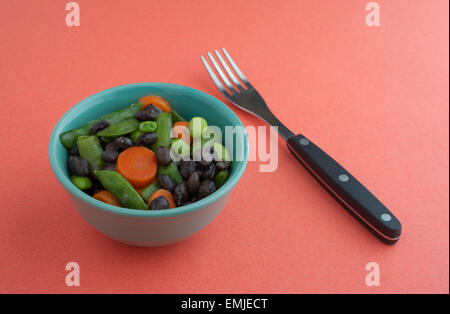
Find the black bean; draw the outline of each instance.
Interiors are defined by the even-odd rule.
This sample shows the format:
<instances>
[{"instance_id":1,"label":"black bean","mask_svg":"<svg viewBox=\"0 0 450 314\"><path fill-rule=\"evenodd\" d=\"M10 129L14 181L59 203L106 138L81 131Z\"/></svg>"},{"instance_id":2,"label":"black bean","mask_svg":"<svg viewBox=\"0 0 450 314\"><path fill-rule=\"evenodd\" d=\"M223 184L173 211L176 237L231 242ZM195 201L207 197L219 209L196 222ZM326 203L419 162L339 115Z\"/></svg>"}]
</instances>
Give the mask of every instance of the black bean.
<instances>
[{"instance_id":1,"label":"black bean","mask_svg":"<svg viewBox=\"0 0 450 314\"><path fill-rule=\"evenodd\" d=\"M169 209L170 206L168 201L164 196L160 196L154 199L153 199L149 206L149 209L152 210L158 210Z\"/></svg>"},{"instance_id":2,"label":"black bean","mask_svg":"<svg viewBox=\"0 0 450 314\"><path fill-rule=\"evenodd\" d=\"M198 197L194 195L189 198L189 202L193 203L194 202L198 201Z\"/></svg>"},{"instance_id":3,"label":"black bean","mask_svg":"<svg viewBox=\"0 0 450 314\"><path fill-rule=\"evenodd\" d=\"M114 163L105 163L103 167L102 166L102 170L116 170L116 164Z\"/></svg>"},{"instance_id":4,"label":"black bean","mask_svg":"<svg viewBox=\"0 0 450 314\"><path fill-rule=\"evenodd\" d=\"M157 179L158 180L158 184L160 188L168 190L172 192L174 190L175 186L175 184L168 174L160 174Z\"/></svg>"},{"instance_id":5,"label":"black bean","mask_svg":"<svg viewBox=\"0 0 450 314\"><path fill-rule=\"evenodd\" d=\"M77 144L75 144L69 151L69 155L71 156L75 156L79 155L79 152Z\"/></svg>"},{"instance_id":6,"label":"black bean","mask_svg":"<svg viewBox=\"0 0 450 314\"><path fill-rule=\"evenodd\" d=\"M207 179L211 180L214 178L216 171L216 167L214 163L211 163L210 165L206 167L202 167L201 169L202 173L201 177L203 180Z\"/></svg>"},{"instance_id":7,"label":"black bean","mask_svg":"<svg viewBox=\"0 0 450 314\"><path fill-rule=\"evenodd\" d=\"M224 170L228 169L230 165L229 162L228 162L224 160L220 161L217 161L215 165L216 165L216 167L220 172L220 170Z\"/></svg>"},{"instance_id":8,"label":"black bean","mask_svg":"<svg viewBox=\"0 0 450 314\"><path fill-rule=\"evenodd\" d=\"M188 202L189 195L187 187L185 182L180 182L182 183L177 184L173 192L174 200L177 206L182 206L187 200Z\"/></svg>"},{"instance_id":9,"label":"black bean","mask_svg":"<svg viewBox=\"0 0 450 314\"><path fill-rule=\"evenodd\" d=\"M198 188L198 195L199 199L201 199L215 192L215 186L213 181L211 180L203 180Z\"/></svg>"},{"instance_id":10,"label":"black bean","mask_svg":"<svg viewBox=\"0 0 450 314\"><path fill-rule=\"evenodd\" d=\"M72 174L79 176L88 176L89 174L89 163L85 160L79 156L70 156L68 159L68 166Z\"/></svg>"},{"instance_id":11,"label":"black bean","mask_svg":"<svg viewBox=\"0 0 450 314\"><path fill-rule=\"evenodd\" d=\"M200 177L198 173L199 172L193 172L189 177L187 181L187 185L188 191L192 194L196 193L197 190L200 184Z\"/></svg>"},{"instance_id":12,"label":"black bean","mask_svg":"<svg viewBox=\"0 0 450 314\"><path fill-rule=\"evenodd\" d=\"M200 167L204 167L208 166L212 164L212 160L208 161L202 158L200 161L197 161L197 165Z\"/></svg>"},{"instance_id":13,"label":"black bean","mask_svg":"<svg viewBox=\"0 0 450 314\"><path fill-rule=\"evenodd\" d=\"M151 104L149 104L144 110L140 111L135 114L135 118L140 121L146 121L155 120L160 113L163 112L159 108L154 106Z\"/></svg>"},{"instance_id":14,"label":"black bean","mask_svg":"<svg viewBox=\"0 0 450 314\"><path fill-rule=\"evenodd\" d=\"M104 150L101 154L101 156L100 156L103 161L109 163L114 163L116 162L119 155L119 153L118 151Z\"/></svg>"},{"instance_id":15,"label":"black bean","mask_svg":"<svg viewBox=\"0 0 450 314\"><path fill-rule=\"evenodd\" d=\"M160 108L153 105L154 104L150 104L143 110L146 111L150 111L155 118L153 119L157 119L156 118L159 114L163 112Z\"/></svg>"},{"instance_id":16,"label":"black bean","mask_svg":"<svg viewBox=\"0 0 450 314\"><path fill-rule=\"evenodd\" d=\"M116 141L112 141L114 142L108 143L105 147L105 151L117 151L119 150L118 143Z\"/></svg>"},{"instance_id":17,"label":"black bean","mask_svg":"<svg viewBox=\"0 0 450 314\"><path fill-rule=\"evenodd\" d=\"M213 164L214 150L212 146L210 149L210 154L209 159L211 159L212 160L207 160L203 157L203 153L200 154L201 151L196 151L196 156L197 158L195 159L197 163L197 166L201 167L205 167L210 165L212 162Z\"/></svg>"},{"instance_id":18,"label":"black bean","mask_svg":"<svg viewBox=\"0 0 450 314\"><path fill-rule=\"evenodd\" d=\"M150 103L147 107L146 105L146 108L143 109L146 110L156 111L160 113L163 111L158 107Z\"/></svg>"},{"instance_id":19,"label":"black bean","mask_svg":"<svg viewBox=\"0 0 450 314\"><path fill-rule=\"evenodd\" d=\"M205 167L210 165L213 161L213 157L211 154L210 159L212 160L205 160L201 152L201 150L197 150L194 156L196 157L195 159L198 167Z\"/></svg>"},{"instance_id":20,"label":"black bean","mask_svg":"<svg viewBox=\"0 0 450 314\"><path fill-rule=\"evenodd\" d=\"M123 136L118 138L114 141L118 144L116 144L119 151L122 151L134 145L131 139L127 137Z\"/></svg>"},{"instance_id":21,"label":"black bean","mask_svg":"<svg viewBox=\"0 0 450 314\"><path fill-rule=\"evenodd\" d=\"M109 126L110 124L107 120L103 119L104 120L101 120L96 123L91 127L90 132L91 134L95 134L101 130L102 130Z\"/></svg>"},{"instance_id":22,"label":"black bean","mask_svg":"<svg viewBox=\"0 0 450 314\"><path fill-rule=\"evenodd\" d=\"M155 143L157 139L157 135L156 133L148 132L139 136L136 142L137 147L138 146L142 146L149 147Z\"/></svg>"},{"instance_id":23,"label":"black bean","mask_svg":"<svg viewBox=\"0 0 450 314\"><path fill-rule=\"evenodd\" d=\"M168 148L164 146L160 146L156 151L156 158L159 166L168 166L172 161L170 154L170 150Z\"/></svg>"},{"instance_id":24,"label":"black bean","mask_svg":"<svg viewBox=\"0 0 450 314\"><path fill-rule=\"evenodd\" d=\"M190 176L196 169L196 166L194 161L190 160L185 160L187 161L181 161L179 165L179 170L181 175L184 180L187 180Z\"/></svg>"}]
</instances>

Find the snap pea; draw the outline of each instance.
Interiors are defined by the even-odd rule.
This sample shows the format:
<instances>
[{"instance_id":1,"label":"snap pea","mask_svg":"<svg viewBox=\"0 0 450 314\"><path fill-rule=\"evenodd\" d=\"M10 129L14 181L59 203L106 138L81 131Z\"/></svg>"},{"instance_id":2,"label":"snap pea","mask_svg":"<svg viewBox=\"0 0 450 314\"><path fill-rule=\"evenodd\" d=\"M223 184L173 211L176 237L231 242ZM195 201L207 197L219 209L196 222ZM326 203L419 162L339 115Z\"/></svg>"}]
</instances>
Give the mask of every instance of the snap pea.
<instances>
[{"instance_id":1,"label":"snap pea","mask_svg":"<svg viewBox=\"0 0 450 314\"><path fill-rule=\"evenodd\" d=\"M170 145L171 140L172 122L172 118L170 113L160 113L156 119L157 127L157 132L156 130L157 137L157 141L151 147L152 150L155 151L161 146L169 147Z\"/></svg>"},{"instance_id":2,"label":"snap pea","mask_svg":"<svg viewBox=\"0 0 450 314\"><path fill-rule=\"evenodd\" d=\"M125 178L116 171L108 170L97 170L93 172L99 180L104 188L114 195L121 203L126 208L134 209L147 210L147 206L139 194Z\"/></svg>"},{"instance_id":3,"label":"snap pea","mask_svg":"<svg viewBox=\"0 0 450 314\"><path fill-rule=\"evenodd\" d=\"M139 121L134 118L129 118L118 123L110 126L98 132L97 135L103 137L117 137L125 135L133 132L139 128Z\"/></svg>"},{"instance_id":4,"label":"snap pea","mask_svg":"<svg viewBox=\"0 0 450 314\"><path fill-rule=\"evenodd\" d=\"M156 180L154 182L142 190L141 194L143 199L147 203L152 194L157 191L159 188L159 187Z\"/></svg>"},{"instance_id":5,"label":"snap pea","mask_svg":"<svg viewBox=\"0 0 450 314\"><path fill-rule=\"evenodd\" d=\"M157 177L161 174L166 174L177 184L182 182L183 180L177 168L177 164L176 162L172 162L167 166L159 166L157 172Z\"/></svg>"},{"instance_id":6,"label":"snap pea","mask_svg":"<svg viewBox=\"0 0 450 314\"><path fill-rule=\"evenodd\" d=\"M67 148L71 148L76 144L78 136L88 135L90 134L90 130L93 125L99 121L104 119L108 121L112 125L129 118L133 117L142 108L142 104L138 103L139 104L133 104L129 106L110 113L99 118L99 119L89 122L85 125L75 129L70 130L60 135L60 140L63 145Z\"/></svg>"},{"instance_id":7,"label":"snap pea","mask_svg":"<svg viewBox=\"0 0 450 314\"><path fill-rule=\"evenodd\" d=\"M91 168L95 170L101 168L104 164L103 160L101 159L101 155L103 151L100 141L98 137L94 135L90 136L80 136L77 141L77 144L79 151L80 156L84 159L89 162Z\"/></svg>"},{"instance_id":8,"label":"snap pea","mask_svg":"<svg viewBox=\"0 0 450 314\"><path fill-rule=\"evenodd\" d=\"M90 179L87 177L73 175L73 176L70 177L71 182L78 188L81 190L85 190L90 188L92 187L92 183Z\"/></svg>"},{"instance_id":9,"label":"snap pea","mask_svg":"<svg viewBox=\"0 0 450 314\"><path fill-rule=\"evenodd\" d=\"M172 109L169 113L171 114L173 122L175 123L178 122L185 122L186 120L177 112Z\"/></svg>"},{"instance_id":10,"label":"snap pea","mask_svg":"<svg viewBox=\"0 0 450 314\"><path fill-rule=\"evenodd\" d=\"M214 178L214 182L216 189L220 188L227 180L229 175L229 171L227 170L221 170Z\"/></svg>"},{"instance_id":11,"label":"snap pea","mask_svg":"<svg viewBox=\"0 0 450 314\"><path fill-rule=\"evenodd\" d=\"M135 130L137 131L132 132L130 136L130 138L135 145L137 141L137 139L138 139L140 135L145 134L139 130Z\"/></svg>"},{"instance_id":12,"label":"snap pea","mask_svg":"<svg viewBox=\"0 0 450 314\"><path fill-rule=\"evenodd\" d=\"M157 129L157 123L154 121L144 121L146 122L141 122L139 125L139 130L144 133L151 132L155 132Z\"/></svg>"}]
</instances>

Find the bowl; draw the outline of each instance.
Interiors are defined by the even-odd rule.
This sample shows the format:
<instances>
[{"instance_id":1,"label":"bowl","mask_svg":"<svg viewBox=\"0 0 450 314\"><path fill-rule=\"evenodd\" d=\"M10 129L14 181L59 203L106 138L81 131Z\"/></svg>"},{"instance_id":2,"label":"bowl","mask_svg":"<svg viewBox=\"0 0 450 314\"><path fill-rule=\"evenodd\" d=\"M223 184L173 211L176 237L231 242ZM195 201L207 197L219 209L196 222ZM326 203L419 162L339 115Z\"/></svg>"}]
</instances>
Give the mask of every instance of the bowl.
<instances>
[{"instance_id":1,"label":"bowl","mask_svg":"<svg viewBox=\"0 0 450 314\"><path fill-rule=\"evenodd\" d=\"M74 206L81 216L93 227L110 238L130 245L150 247L166 245L178 242L192 235L202 229L215 219L224 208L233 189L241 177L246 167L248 156L248 140L246 134L238 141L233 141L233 151L239 149L243 152L241 160L233 160L231 164L230 176L225 184L209 196L194 203L177 208L157 211L128 209L110 205L97 200L79 190L71 183L66 165L67 157L67 151L58 138L61 133L80 126L103 115L129 105L145 95L152 94L159 95L168 100L174 110L178 112L187 119L200 115L204 117L210 125L215 125L222 129L223 135L225 126L239 126L243 127L241 122L231 109L217 99L201 91L184 86L164 83L139 83L120 86L105 90L95 94L81 101L64 114L53 129L50 139L48 150L51 167L57 179L68 193Z\"/></svg>"}]
</instances>

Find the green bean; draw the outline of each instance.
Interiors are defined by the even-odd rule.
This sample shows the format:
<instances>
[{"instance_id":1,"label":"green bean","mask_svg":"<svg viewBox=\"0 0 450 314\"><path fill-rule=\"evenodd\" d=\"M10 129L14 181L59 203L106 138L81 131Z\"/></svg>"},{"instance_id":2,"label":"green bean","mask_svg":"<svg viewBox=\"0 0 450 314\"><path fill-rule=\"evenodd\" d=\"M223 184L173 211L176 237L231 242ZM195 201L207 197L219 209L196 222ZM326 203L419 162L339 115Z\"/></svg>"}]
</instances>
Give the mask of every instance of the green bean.
<instances>
[{"instance_id":1,"label":"green bean","mask_svg":"<svg viewBox=\"0 0 450 314\"><path fill-rule=\"evenodd\" d=\"M78 138L77 143L78 148L80 156L87 161L88 161L92 169L96 170L101 168L104 164L103 160L101 159L101 155L103 151L100 141L98 137L94 135L90 136L82 136Z\"/></svg>"},{"instance_id":2,"label":"green bean","mask_svg":"<svg viewBox=\"0 0 450 314\"><path fill-rule=\"evenodd\" d=\"M78 188L81 190L85 190L90 188L92 187L92 183L90 179L87 177L73 175L73 176L70 177L71 182Z\"/></svg>"},{"instance_id":3,"label":"green bean","mask_svg":"<svg viewBox=\"0 0 450 314\"><path fill-rule=\"evenodd\" d=\"M143 199L147 203L149 199L154 192L159 189L159 187L156 180L154 182L142 190L141 194Z\"/></svg>"},{"instance_id":4,"label":"green bean","mask_svg":"<svg viewBox=\"0 0 450 314\"><path fill-rule=\"evenodd\" d=\"M133 132L138 129L139 125L139 121L134 118L129 118L118 123L110 126L98 132L97 135L103 137L119 137Z\"/></svg>"},{"instance_id":5,"label":"green bean","mask_svg":"<svg viewBox=\"0 0 450 314\"><path fill-rule=\"evenodd\" d=\"M160 113L156 119L157 127L157 141L152 145L151 150L155 151L161 146L169 147L171 142L172 122L171 114L169 113Z\"/></svg>"},{"instance_id":6,"label":"green bean","mask_svg":"<svg viewBox=\"0 0 450 314\"><path fill-rule=\"evenodd\" d=\"M144 133L151 132L155 132L157 129L157 123L154 121L144 121L146 122L141 122L139 125L139 130Z\"/></svg>"},{"instance_id":7,"label":"green bean","mask_svg":"<svg viewBox=\"0 0 450 314\"><path fill-rule=\"evenodd\" d=\"M134 209L147 210L147 206L139 194L125 178L116 171L108 170L97 170L93 172L99 180L104 188L114 195L121 203L126 208Z\"/></svg>"},{"instance_id":8,"label":"green bean","mask_svg":"<svg viewBox=\"0 0 450 314\"><path fill-rule=\"evenodd\" d=\"M170 113L172 117L172 119L174 123L178 122L182 122L186 121L179 113L172 109L171 111L170 109Z\"/></svg>"},{"instance_id":9,"label":"green bean","mask_svg":"<svg viewBox=\"0 0 450 314\"><path fill-rule=\"evenodd\" d=\"M229 175L229 171L225 169L226 170L221 170L214 178L214 182L216 189L220 188L227 180Z\"/></svg>"},{"instance_id":10,"label":"green bean","mask_svg":"<svg viewBox=\"0 0 450 314\"><path fill-rule=\"evenodd\" d=\"M85 135L89 135L91 127L100 120L105 119L112 125L120 122L126 119L133 117L142 108L142 104L133 104L129 106L107 114L96 120L89 122L85 125L75 129L66 132L60 135L60 141L65 147L71 149L77 141L77 137Z\"/></svg>"},{"instance_id":11,"label":"green bean","mask_svg":"<svg viewBox=\"0 0 450 314\"><path fill-rule=\"evenodd\" d=\"M157 177L161 174L166 174L177 184L182 182L183 180L177 168L177 163L175 162L173 162L167 166L159 166L157 172Z\"/></svg>"}]
</instances>

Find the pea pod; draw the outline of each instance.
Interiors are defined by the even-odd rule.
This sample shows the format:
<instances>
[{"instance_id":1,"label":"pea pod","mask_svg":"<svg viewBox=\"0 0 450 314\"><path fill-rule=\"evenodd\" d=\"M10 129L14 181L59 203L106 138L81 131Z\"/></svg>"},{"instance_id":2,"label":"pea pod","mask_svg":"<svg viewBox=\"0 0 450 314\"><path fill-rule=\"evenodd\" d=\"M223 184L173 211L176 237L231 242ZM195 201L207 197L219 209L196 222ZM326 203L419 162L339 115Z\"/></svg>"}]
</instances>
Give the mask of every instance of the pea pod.
<instances>
[{"instance_id":1,"label":"pea pod","mask_svg":"<svg viewBox=\"0 0 450 314\"><path fill-rule=\"evenodd\" d=\"M117 137L125 135L133 132L139 128L139 121L134 118L131 118L124 120L116 124L111 125L108 127L98 132L97 135L103 137Z\"/></svg>"},{"instance_id":2,"label":"pea pod","mask_svg":"<svg viewBox=\"0 0 450 314\"><path fill-rule=\"evenodd\" d=\"M151 150L156 151L160 146L164 146L168 148L170 145L171 140L172 122L172 118L170 113L160 113L156 119L157 127L156 133L157 135L157 141L152 145Z\"/></svg>"},{"instance_id":3,"label":"pea pod","mask_svg":"<svg viewBox=\"0 0 450 314\"><path fill-rule=\"evenodd\" d=\"M80 156L84 159L89 162L90 166L95 170L100 169L104 164L103 160L101 159L101 155L103 151L100 141L98 137L94 135L90 136L80 136L77 141L77 144Z\"/></svg>"},{"instance_id":4,"label":"pea pod","mask_svg":"<svg viewBox=\"0 0 450 314\"><path fill-rule=\"evenodd\" d=\"M159 176L161 174L166 174L177 184L182 182L183 180L177 168L177 166L176 162L173 162L167 166L159 166L157 172L157 176Z\"/></svg>"},{"instance_id":5,"label":"pea pod","mask_svg":"<svg viewBox=\"0 0 450 314\"><path fill-rule=\"evenodd\" d=\"M171 111L170 109L170 113L172 117L172 119L174 123L179 122L185 122L186 120L177 112L172 109Z\"/></svg>"},{"instance_id":6,"label":"pea pod","mask_svg":"<svg viewBox=\"0 0 450 314\"><path fill-rule=\"evenodd\" d=\"M118 110L103 116L96 120L90 122L85 125L75 129L66 132L60 135L60 140L63 145L67 148L72 148L76 143L79 136L89 135L91 127L100 120L105 119L112 125L120 122L126 119L133 117L142 108L142 104L133 104L127 107Z\"/></svg>"},{"instance_id":7,"label":"pea pod","mask_svg":"<svg viewBox=\"0 0 450 314\"><path fill-rule=\"evenodd\" d=\"M214 178L214 182L216 189L220 188L227 180L229 175L229 171L225 169L226 170L221 170Z\"/></svg>"},{"instance_id":8,"label":"pea pod","mask_svg":"<svg viewBox=\"0 0 450 314\"><path fill-rule=\"evenodd\" d=\"M132 209L147 210L147 206L139 194L127 180L121 175L118 172L110 170L96 170L94 173L101 183L105 189L114 195L120 202L124 207Z\"/></svg>"},{"instance_id":9,"label":"pea pod","mask_svg":"<svg viewBox=\"0 0 450 314\"><path fill-rule=\"evenodd\" d=\"M141 194L143 199L147 203L151 195L159 189L159 187L156 180L154 182L142 190Z\"/></svg>"}]
</instances>

